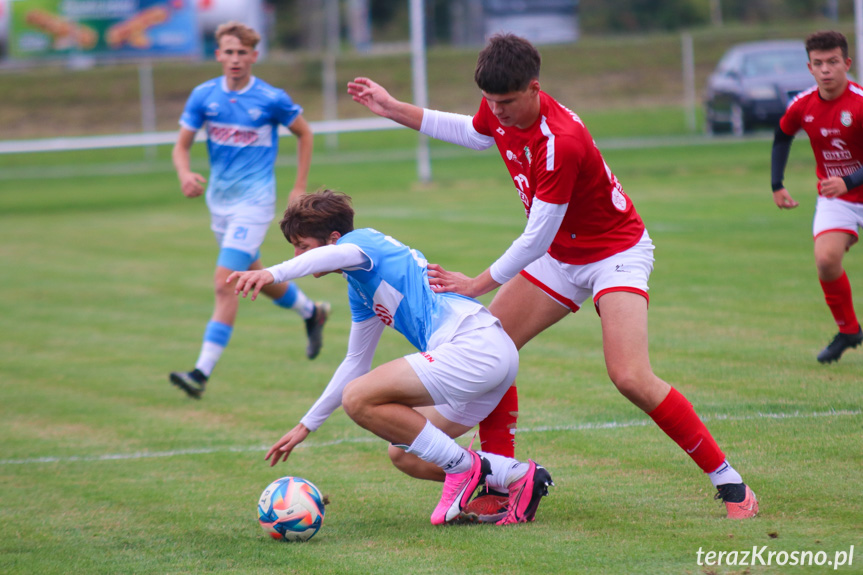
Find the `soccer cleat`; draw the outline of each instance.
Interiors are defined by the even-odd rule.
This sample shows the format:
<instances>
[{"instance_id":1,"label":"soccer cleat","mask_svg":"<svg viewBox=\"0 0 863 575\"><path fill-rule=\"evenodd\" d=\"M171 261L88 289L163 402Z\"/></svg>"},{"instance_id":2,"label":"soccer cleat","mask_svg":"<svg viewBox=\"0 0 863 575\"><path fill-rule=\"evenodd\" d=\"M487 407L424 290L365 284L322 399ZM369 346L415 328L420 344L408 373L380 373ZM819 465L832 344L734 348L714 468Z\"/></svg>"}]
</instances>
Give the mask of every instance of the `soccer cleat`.
<instances>
[{"instance_id":1,"label":"soccer cleat","mask_svg":"<svg viewBox=\"0 0 863 575\"><path fill-rule=\"evenodd\" d=\"M431 524L440 525L453 522L459 518L461 512L467 504L477 487L485 481L485 477L490 473L491 469L489 462L470 449L465 451L471 459L471 466L467 471L459 473L446 473L441 499L431 515Z\"/></svg>"},{"instance_id":2,"label":"soccer cleat","mask_svg":"<svg viewBox=\"0 0 863 575\"><path fill-rule=\"evenodd\" d=\"M330 313L330 304L326 302L316 302L313 315L305 321L308 340L306 354L309 359L315 359L319 354L323 343L322 339L323 329Z\"/></svg>"},{"instance_id":3,"label":"soccer cleat","mask_svg":"<svg viewBox=\"0 0 863 575\"><path fill-rule=\"evenodd\" d=\"M470 501L459 516L459 523L496 523L505 517L507 512L509 499L508 495L489 489L480 492Z\"/></svg>"},{"instance_id":4,"label":"soccer cleat","mask_svg":"<svg viewBox=\"0 0 863 575\"><path fill-rule=\"evenodd\" d=\"M205 390L205 386L208 378L197 368L190 372L172 372L169 377L171 383L180 388L190 396L195 399L199 399Z\"/></svg>"},{"instance_id":5,"label":"soccer cleat","mask_svg":"<svg viewBox=\"0 0 863 575\"><path fill-rule=\"evenodd\" d=\"M713 498L723 500L726 506L728 519L745 519L754 517L759 512L759 507L756 495L744 482L739 484L725 484L717 487L717 493Z\"/></svg>"},{"instance_id":6,"label":"soccer cleat","mask_svg":"<svg viewBox=\"0 0 863 575\"><path fill-rule=\"evenodd\" d=\"M507 515L495 524L504 525L529 522L534 520L536 511L542 498L548 494L548 487L554 485L551 476L547 470L533 461L528 459L529 468L526 474L520 479L509 485L509 501Z\"/></svg>"},{"instance_id":7,"label":"soccer cleat","mask_svg":"<svg viewBox=\"0 0 863 575\"><path fill-rule=\"evenodd\" d=\"M863 327L855 334L847 334L839 332L829 344L818 354L817 359L820 363L830 363L839 360L841 356L847 349L858 347L863 341Z\"/></svg>"}]
</instances>

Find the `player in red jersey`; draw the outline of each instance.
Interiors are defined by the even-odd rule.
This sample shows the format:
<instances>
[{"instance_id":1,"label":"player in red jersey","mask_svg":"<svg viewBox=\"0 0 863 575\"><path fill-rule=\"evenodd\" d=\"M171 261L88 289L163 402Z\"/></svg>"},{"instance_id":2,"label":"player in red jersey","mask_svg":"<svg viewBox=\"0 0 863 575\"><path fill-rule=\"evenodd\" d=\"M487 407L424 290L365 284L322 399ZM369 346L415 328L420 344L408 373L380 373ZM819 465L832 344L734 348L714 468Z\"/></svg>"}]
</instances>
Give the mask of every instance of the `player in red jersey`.
<instances>
[{"instance_id":1,"label":"player in red jersey","mask_svg":"<svg viewBox=\"0 0 863 575\"><path fill-rule=\"evenodd\" d=\"M539 82L540 55L528 41L510 34L495 35L479 55L474 78L484 97L474 117L423 109L398 100L369 78L357 78L347 86L353 99L376 113L435 138L478 150L496 145L513 180L528 217L525 230L499 259L475 279L430 265L429 280L438 291L451 291L475 297L500 287L489 307L519 349L538 334L576 310L591 297L601 319L604 353L609 377L621 393L645 412L708 474L731 518L753 517L759 509L755 495L734 470L686 398L652 372L648 354L647 317L647 281L653 268L653 244L636 210L601 155L581 119L541 90ZM505 455L514 451L511 435L518 409L514 389L479 428L483 449ZM430 469L405 470L414 476L440 479Z\"/></svg>"},{"instance_id":2,"label":"player in red jersey","mask_svg":"<svg viewBox=\"0 0 863 575\"><path fill-rule=\"evenodd\" d=\"M781 209L791 209L799 206L783 185L784 173L794 135L802 129L808 134L815 158L818 183L818 196L813 224L814 252L818 276L828 306L840 331L817 356L819 363L837 362L846 349L858 347L863 340L863 332L855 314L850 283L842 263L845 254L858 239L858 230L863 224L863 88L847 78L851 64L846 37L839 32L824 31L810 35L806 41L809 69L816 81L816 86L796 97L789 105L775 133L772 151L771 172L774 203Z\"/></svg>"}]
</instances>

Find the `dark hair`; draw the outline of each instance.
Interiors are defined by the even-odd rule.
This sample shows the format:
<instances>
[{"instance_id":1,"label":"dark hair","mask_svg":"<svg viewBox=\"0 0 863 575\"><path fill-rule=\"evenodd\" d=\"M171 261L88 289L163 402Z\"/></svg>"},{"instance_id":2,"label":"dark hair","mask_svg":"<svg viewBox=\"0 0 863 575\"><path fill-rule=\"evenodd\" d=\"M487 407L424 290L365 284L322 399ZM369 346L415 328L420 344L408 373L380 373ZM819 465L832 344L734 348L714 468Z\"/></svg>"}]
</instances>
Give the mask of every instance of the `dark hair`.
<instances>
[{"instance_id":1,"label":"dark hair","mask_svg":"<svg viewBox=\"0 0 863 575\"><path fill-rule=\"evenodd\" d=\"M846 37L842 33L835 31L819 31L807 37L805 43L807 55L812 51L829 51L837 48L841 48L843 58L848 59L848 45Z\"/></svg>"},{"instance_id":2,"label":"dark hair","mask_svg":"<svg viewBox=\"0 0 863 575\"><path fill-rule=\"evenodd\" d=\"M301 237L313 238L326 243L332 231L338 231L342 236L354 230L353 218L354 214L350 196L340 192L325 189L314 193L303 195L290 202L279 225L286 239L293 244L295 240Z\"/></svg>"},{"instance_id":3,"label":"dark hair","mask_svg":"<svg viewBox=\"0 0 863 575\"><path fill-rule=\"evenodd\" d=\"M518 36L509 33L493 35L483 50L479 53L474 78L476 83L481 90L489 94L504 94L516 91L522 91L526 89L531 81L539 78L541 59L539 52L530 42Z\"/></svg>"}]
</instances>

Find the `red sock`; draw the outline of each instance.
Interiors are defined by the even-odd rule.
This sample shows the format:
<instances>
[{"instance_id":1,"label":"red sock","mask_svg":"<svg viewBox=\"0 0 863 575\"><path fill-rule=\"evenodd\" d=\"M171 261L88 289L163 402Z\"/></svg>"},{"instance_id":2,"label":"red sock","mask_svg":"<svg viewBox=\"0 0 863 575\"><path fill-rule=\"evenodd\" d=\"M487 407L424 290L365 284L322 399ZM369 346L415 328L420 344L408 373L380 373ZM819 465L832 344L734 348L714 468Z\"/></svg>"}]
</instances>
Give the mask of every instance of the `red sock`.
<instances>
[{"instance_id":1,"label":"red sock","mask_svg":"<svg viewBox=\"0 0 863 575\"><path fill-rule=\"evenodd\" d=\"M841 333L852 334L857 334L860 330L860 326L855 314L850 283L846 274L843 270L842 276L836 280L830 282L820 281L825 296L825 300Z\"/></svg>"},{"instance_id":2,"label":"red sock","mask_svg":"<svg viewBox=\"0 0 863 575\"><path fill-rule=\"evenodd\" d=\"M673 387L661 404L648 414L663 431L683 449L705 473L713 472L721 466L725 460L725 456L716 443L704 424L697 415L693 407L684 396Z\"/></svg>"},{"instance_id":3,"label":"red sock","mask_svg":"<svg viewBox=\"0 0 863 575\"><path fill-rule=\"evenodd\" d=\"M515 446L515 432L518 413L518 398L516 386L512 385L506 392L497 406L479 425L479 430L481 450L507 457L514 458Z\"/></svg>"}]
</instances>

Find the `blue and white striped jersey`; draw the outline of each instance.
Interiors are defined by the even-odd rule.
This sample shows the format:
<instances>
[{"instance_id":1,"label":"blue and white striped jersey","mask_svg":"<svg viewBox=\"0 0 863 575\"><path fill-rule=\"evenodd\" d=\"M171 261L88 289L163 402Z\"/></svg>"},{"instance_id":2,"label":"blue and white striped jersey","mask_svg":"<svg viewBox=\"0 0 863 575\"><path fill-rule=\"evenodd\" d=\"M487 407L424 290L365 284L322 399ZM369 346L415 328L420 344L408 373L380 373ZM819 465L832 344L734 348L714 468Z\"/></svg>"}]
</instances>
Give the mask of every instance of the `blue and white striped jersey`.
<instances>
[{"instance_id":1,"label":"blue and white striped jersey","mask_svg":"<svg viewBox=\"0 0 863 575\"><path fill-rule=\"evenodd\" d=\"M302 108L293 102L285 92L253 77L243 90L236 92L228 90L224 77L220 77L199 85L192 91L179 122L182 127L195 131L206 128L211 169L207 191L207 201L212 210L240 204L263 205L274 204L276 196L274 166L278 150L278 125L289 126L302 112Z\"/></svg>"},{"instance_id":2,"label":"blue and white striped jersey","mask_svg":"<svg viewBox=\"0 0 863 575\"><path fill-rule=\"evenodd\" d=\"M338 244L351 243L359 247L367 255L369 262L361 269L344 269L343 273L349 284L349 299L353 322L359 323L376 316L384 323L402 334L420 351L427 351L435 346L434 342L448 337L466 316L475 315L483 306L474 299L452 293L435 293L428 283L427 261L422 253L405 245L393 238L371 228L353 230L339 239Z\"/></svg>"}]
</instances>

